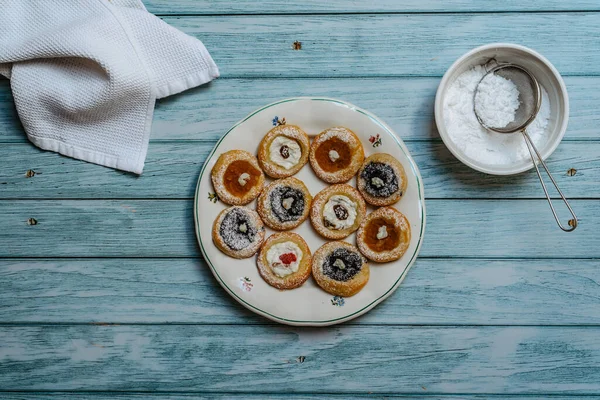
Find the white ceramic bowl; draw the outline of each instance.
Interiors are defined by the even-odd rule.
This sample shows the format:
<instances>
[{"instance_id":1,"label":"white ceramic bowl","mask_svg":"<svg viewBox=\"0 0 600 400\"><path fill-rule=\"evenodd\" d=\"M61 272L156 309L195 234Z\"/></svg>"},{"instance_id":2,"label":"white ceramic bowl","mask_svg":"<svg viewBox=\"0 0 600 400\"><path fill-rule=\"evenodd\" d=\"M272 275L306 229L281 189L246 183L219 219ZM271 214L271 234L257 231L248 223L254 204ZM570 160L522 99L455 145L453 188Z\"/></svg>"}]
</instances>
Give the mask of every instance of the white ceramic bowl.
<instances>
[{"instance_id":1,"label":"white ceramic bowl","mask_svg":"<svg viewBox=\"0 0 600 400\"><path fill-rule=\"evenodd\" d=\"M475 66L484 64L494 57L499 62L512 62L528 69L536 78L542 87L547 91L550 105L550 118L546 130L548 137L538 149L544 159L552 154L564 136L567 127L569 114L569 104L567 91L563 80L556 68L544 57L535 51L520 45L504 43L493 43L473 49L455 61L442 78L436 94L435 105L435 119L439 134L447 147L458 159L468 166L485 173L497 175L510 175L527 171L533 167L533 163L528 159L514 163L501 165L485 164L466 156L448 134L445 126L443 105L445 96L448 88L460 74ZM520 135L519 132L512 135Z\"/></svg>"}]
</instances>

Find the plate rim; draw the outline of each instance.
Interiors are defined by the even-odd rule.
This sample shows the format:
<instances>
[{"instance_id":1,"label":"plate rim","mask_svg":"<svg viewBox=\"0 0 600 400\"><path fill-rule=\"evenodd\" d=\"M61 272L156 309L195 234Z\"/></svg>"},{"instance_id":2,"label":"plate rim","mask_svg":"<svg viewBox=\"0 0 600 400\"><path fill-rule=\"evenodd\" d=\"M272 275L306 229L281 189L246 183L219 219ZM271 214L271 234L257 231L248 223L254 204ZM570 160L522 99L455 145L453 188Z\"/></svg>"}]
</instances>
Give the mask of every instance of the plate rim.
<instances>
[{"instance_id":1,"label":"plate rim","mask_svg":"<svg viewBox=\"0 0 600 400\"><path fill-rule=\"evenodd\" d=\"M253 312L273 321L292 326L328 326L345 322L365 314L390 296L400 285L416 260L420 251L424 237L426 221L426 211L423 181L418 168L402 139L385 123L375 115L355 105L342 100L326 97L318 97L303 96L282 99L268 104L255 110L233 125L216 143L203 164L197 181L194 199L194 227L197 241L204 259L213 275L230 296L243 306ZM399 146L404 154L409 159L411 169L417 180L419 199L419 206L421 214L421 228L417 246L403 272L394 284L383 294L362 308L344 316L324 321L296 320L279 317L261 309L249 303L237 295L223 280L214 267L205 250L199 229L198 205L200 184L209 161L223 140L237 127L259 112L280 104L295 101L322 101L335 103L349 108L366 116L389 133Z\"/></svg>"}]
</instances>

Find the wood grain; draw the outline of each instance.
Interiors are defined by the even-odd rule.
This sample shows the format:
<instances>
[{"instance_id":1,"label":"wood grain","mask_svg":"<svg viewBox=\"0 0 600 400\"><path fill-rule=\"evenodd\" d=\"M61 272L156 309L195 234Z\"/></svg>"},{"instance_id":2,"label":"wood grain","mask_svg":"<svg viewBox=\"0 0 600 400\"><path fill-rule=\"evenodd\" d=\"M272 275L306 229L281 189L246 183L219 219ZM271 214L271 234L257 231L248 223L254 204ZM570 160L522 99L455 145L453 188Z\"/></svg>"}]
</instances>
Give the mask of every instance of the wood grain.
<instances>
[{"instance_id":1,"label":"wood grain","mask_svg":"<svg viewBox=\"0 0 600 400\"><path fill-rule=\"evenodd\" d=\"M597 0L547 1L430 0L326 1L307 0L296 4L287 1L143 0L151 12L162 14L167 23L203 40L219 65L224 79L157 102L146 171L141 178L37 150L27 140L14 108L9 82L0 78L0 384L1 399L217 399L414 399L425 395L431 399L587 399L600 397L600 236L599 168L600 40L600 4ZM276 325L239 307L215 282L199 254L193 231L191 198L201 165L217 139L242 117L268 102L300 95L338 97L380 115L406 142L422 172L427 196L428 224L422 255L398 291L370 313L346 325L325 329L297 329ZM549 161L561 184L581 219L581 226L573 235L559 232L543 199L539 187L533 172L505 178L484 176L463 166L443 147L433 123L433 100L440 77L455 59L475 46L496 41L521 43L542 52L566 77L572 110L565 140ZM292 50L293 41L302 41L302 50ZM568 168L578 169L574 177L565 176ZM35 177L24 177L29 169L36 171Z\"/></svg>"},{"instance_id":2,"label":"wood grain","mask_svg":"<svg viewBox=\"0 0 600 400\"><path fill-rule=\"evenodd\" d=\"M195 14L199 15L222 14L298 14L321 13L407 13L430 12L460 12L479 11L484 12L503 11L558 11L581 10L600 10L598 3L592 0L578 0L566 2L557 0L537 0L526 2L515 0L507 0L500 2L492 1L462 0L449 2L437 0L416 1L402 0L356 1L332 0L325 2L318 0L306 0L301 3L295 3L282 0L272 0L257 2L246 0L240 0L233 2L225 0L171 0L167 2L163 0L144 0L144 4L150 12L163 15L176 14Z\"/></svg>"},{"instance_id":3,"label":"wood grain","mask_svg":"<svg viewBox=\"0 0 600 400\"><path fill-rule=\"evenodd\" d=\"M82 393L72 392L33 392L27 391L24 393L4 392L1 397L6 400L51 400L58 399L81 400L143 399L186 400L193 399L197 400L232 399L288 400L305 400L324 399L324 394L302 394L288 393L274 394L262 393L258 394L246 393L239 394L229 393L179 393L175 394L169 393L153 393L149 392L139 393L115 392L86 392ZM427 394L427 388L422 388L422 393L412 395L408 394L334 394L330 393L326 394L326 399L361 400L379 400L396 399L409 400L422 399L425 394L429 400L439 399L450 400L508 399L515 400L548 400L548 395L532 396L510 395L504 394L500 395L488 394L483 395L463 394L459 396L440 394ZM573 395L557 396L553 395L551 400L590 400L590 396L581 396Z\"/></svg>"},{"instance_id":4,"label":"wood grain","mask_svg":"<svg viewBox=\"0 0 600 400\"><path fill-rule=\"evenodd\" d=\"M292 77L397 76L441 76L456 59L473 48L484 44L498 42L518 43L534 49L543 54L565 75L598 75L600 71L600 43L597 39L600 34L600 13L583 12L577 13L423 14L389 15L346 15L264 16L164 17L165 21L188 34L201 39L211 53L224 77ZM302 50L293 50L292 45L296 41L302 42Z\"/></svg>"},{"instance_id":5,"label":"wood grain","mask_svg":"<svg viewBox=\"0 0 600 400\"><path fill-rule=\"evenodd\" d=\"M320 96L340 98L370 111L389 124L404 141L440 140L433 118L435 92L439 83L439 78L393 78L286 79L219 79L207 85L158 101L154 116L151 140L191 140L216 141L237 122L256 109L269 103L285 98L300 96ZM599 140L600 115L597 111L600 100L600 90L589 90L600 87L600 77L565 77L570 99L570 112L569 125L564 140ZM27 142L26 137L16 115L8 81L0 81L0 142Z\"/></svg>"},{"instance_id":6,"label":"wood grain","mask_svg":"<svg viewBox=\"0 0 600 400\"><path fill-rule=\"evenodd\" d=\"M0 201L0 244L0 257L92 257L96 256L143 257L166 257L199 256L193 226L192 200L64 200L56 201L34 200ZM600 202L593 200L576 200L571 203L581 222L576 231L566 234L557 227L545 200L431 200L427 201L427 227L421 255L439 257L495 257L600 258L600 237L597 233L597 227L600 222ZM27 225L30 217L37 221L37 225Z\"/></svg>"},{"instance_id":7,"label":"wood grain","mask_svg":"<svg viewBox=\"0 0 600 400\"><path fill-rule=\"evenodd\" d=\"M484 44L498 42L519 43L543 53L563 75L600 75L600 41L596 40L600 33L600 13L590 12L568 13L502 13L496 14L476 13L446 14L354 15L256 16L162 17L172 26L202 40L219 66L222 77L289 77L424 76L441 76L456 59L473 48ZM294 41L302 42L302 50L293 50Z\"/></svg>"},{"instance_id":8,"label":"wood grain","mask_svg":"<svg viewBox=\"0 0 600 400\"><path fill-rule=\"evenodd\" d=\"M142 198L193 198L198 177L204 161L214 146L213 142L157 142L151 143L143 175L138 176L121 172L40 150L29 144L6 144L0 147L0 157L4 165L0 171L0 199L54 199L70 198L91 199ZM427 198L545 198L537 177L533 171L515 176L490 176L472 170L456 159L441 142L408 142L407 146L419 168L425 184ZM563 191L570 198L600 198L600 170L597 165L600 152L600 142L568 141L561 144L547 162ZM575 175L569 176L566 172L573 167L576 171ZM25 175L30 169L36 173L32 178Z\"/></svg>"},{"instance_id":9,"label":"wood grain","mask_svg":"<svg viewBox=\"0 0 600 400\"><path fill-rule=\"evenodd\" d=\"M600 349L597 345L600 327L444 327L355 327L344 326L325 329L298 329L280 326L237 326L151 325L125 326L56 326L0 326L0 389L59 390L203 391L243 393L280 393L301 391L305 393L423 393L423 386L430 393L554 393L600 394Z\"/></svg>"},{"instance_id":10,"label":"wood grain","mask_svg":"<svg viewBox=\"0 0 600 400\"><path fill-rule=\"evenodd\" d=\"M0 322L5 323L150 323L223 324L271 324L273 323L248 311L230 298L213 277L202 259L168 259L50 259L36 260L8 259L0 260ZM363 317L353 320L349 324L405 325L600 325L600 260L533 260L435 259L419 258L397 292Z\"/></svg>"}]
</instances>

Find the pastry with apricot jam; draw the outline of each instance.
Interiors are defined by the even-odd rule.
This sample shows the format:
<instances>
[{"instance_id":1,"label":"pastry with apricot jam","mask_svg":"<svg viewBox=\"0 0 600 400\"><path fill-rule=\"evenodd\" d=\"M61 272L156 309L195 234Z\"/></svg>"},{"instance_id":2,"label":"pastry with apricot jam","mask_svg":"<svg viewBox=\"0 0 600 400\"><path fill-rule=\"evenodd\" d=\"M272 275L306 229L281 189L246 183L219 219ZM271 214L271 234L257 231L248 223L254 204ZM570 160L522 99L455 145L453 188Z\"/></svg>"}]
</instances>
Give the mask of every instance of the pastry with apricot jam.
<instances>
[{"instance_id":1,"label":"pastry with apricot jam","mask_svg":"<svg viewBox=\"0 0 600 400\"><path fill-rule=\"evenodd\" d=\"M409 247L411 236L411 230L409 221L401 212L392 207L382 207L368 215L361 225L357 233L357 244L360 251L364 256L373 261L378 262L387 262L397 260L401 258Z\"/></svg>"},{"instance_id":2,"label":"pastry with apricot jam","mask_svg":"<svg viewBox=\"0 0 600 400\"><path fill-rule=\"evenodd\" d=\"M231 257L240 259L253 256L259 249L263 242L265 235L265 230L264 225L256 211L242 206L233 206L222 211L217 217L213 224L212 235L213 242L223 253Z\"/></svg>"},{"instance_id":3,"label":"pastry with apricot jam","mask_svg":"<svg viewBox=\"0 0 600 400\"><path fill-rule=\"evenodd\" d=\"M322 132L315 138L311 146L309 161L315 173L319 178L328 183L341 183L346 182L352 178L358 171L364 160L364 149L359 139L354 132L344 127L333 127Z\"/></svg>"},{"instance_id":4,"label":"pastry with apricot jam","mask_svg":"<svg viewBox=\"0 0 600 400\"><path fill-rule=\"evenodd\" d=\"M266 174L273 178L283 178L291 176L295 174L307 163L310 149L310 143L308 135L300 128L294 125L280 125L270 130L263 138L260 143L258 153L258 159L261 167Z\"/></svg>"},{"instance_id":5,"label":"pastry with apricot jam","mask_svg":"<svg viewBox=\"0 0 600 400\"><path fill-rule=\"evenodd\" d=\"M377 153L368 157L364 162L358 174L357 181L357 186L367 203L377 206L384 206L391 205L399 201L406 190L407 184L407 178L403 167L401 163L391 155L383 153Z\"/></svg>"},{"instance_id":6,"label":"pastry with apricot jam","mask_svg":"<svg viewBox=\"0 0 600 400\"><path fill-rule=\"evenodd\" d=\"M313 277L319 286L328 293L339 296L348 297L352 296L359 292L367 283L369 279L370 273L369 265L366 258L362 255L356 247L344 241L336 241L326 243L317 250L313 256L312 265L312 271Z\"/></svg>"},{"instance_id":7,"label":"pastry with apricot jam","mask_svg":"<svg viewBox=\"0 0 600 400\"><path fill-rule=\"evenodd\" d=\"M310 250L305 241L298 234L290 232L282 232L271 235L264 243L257 258L257 265L259 273L264 280L270 285L278 289L287 290L296 288L304 284L311 274L312 262L312 258Z\"/></svg>"},{"instance_id":8,"label":"pastry with apricot jam","mask_svg":"<svg viewBox=\"0 0 600 400\"><path fill-rule=\"evenodd\" d=\"M326 188L319 192L315 197L313 201L310 214L311 222L315 230L322 236L328 239L343 239L358 229L362 221L366 214L366 205L361 195L356 189L349 185L345 184L337 184Z\"/></svg>"},{"instance_id":9,"label":"pastry with apricot jam","mask_svg":"<svg viewBox=\"0 0 600 400\"><path fill-rule=\"evenodd\" d=\"M241 150L231 150L220 155L211 172L211 177L214 189L220 200L227 204L234 205L243 205L247 204L256 198L262 191L265 181L264 174L260 168L258 161L251 153Z\"/></svg>"},{"instance_id":10,"label":"pastry with apricot jam","mask_svg":"<svg viewBox=\"0 0 600 400\"><path fill-rule=\"evenodd\" d=\"M289 177L271 182L264 190L258 198L257 210L263 221L267 226L275 230L287 230L295 228L305 221L309 214L312 201L312 196L303 182L298 179L293 177Z\"/></svg>"}]
</instances>

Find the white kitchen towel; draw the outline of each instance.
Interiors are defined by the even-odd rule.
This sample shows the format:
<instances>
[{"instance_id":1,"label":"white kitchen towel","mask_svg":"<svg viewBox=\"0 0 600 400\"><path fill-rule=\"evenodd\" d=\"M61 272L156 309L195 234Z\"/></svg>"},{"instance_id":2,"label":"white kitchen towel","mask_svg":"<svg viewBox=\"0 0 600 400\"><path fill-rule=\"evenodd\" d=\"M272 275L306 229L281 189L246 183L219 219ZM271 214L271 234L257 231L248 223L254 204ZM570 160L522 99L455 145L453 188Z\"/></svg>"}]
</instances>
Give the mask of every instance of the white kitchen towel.
<instances>
[{"instance_id":1,"label":"white kitchen towel","mask_svg":"<svg viewBox=\"0 0 600 400\"><path fill-rule=\"evenodd\" d=\"M29 140L40 148L57 152L67 156L141 175L147 151L155 100L205 83L219 76L218 69L202 42L175 29L147 11L139 0L2 0L0 11L0 74L9 78L17 110Z\"/></svg>"}]
</instances>

